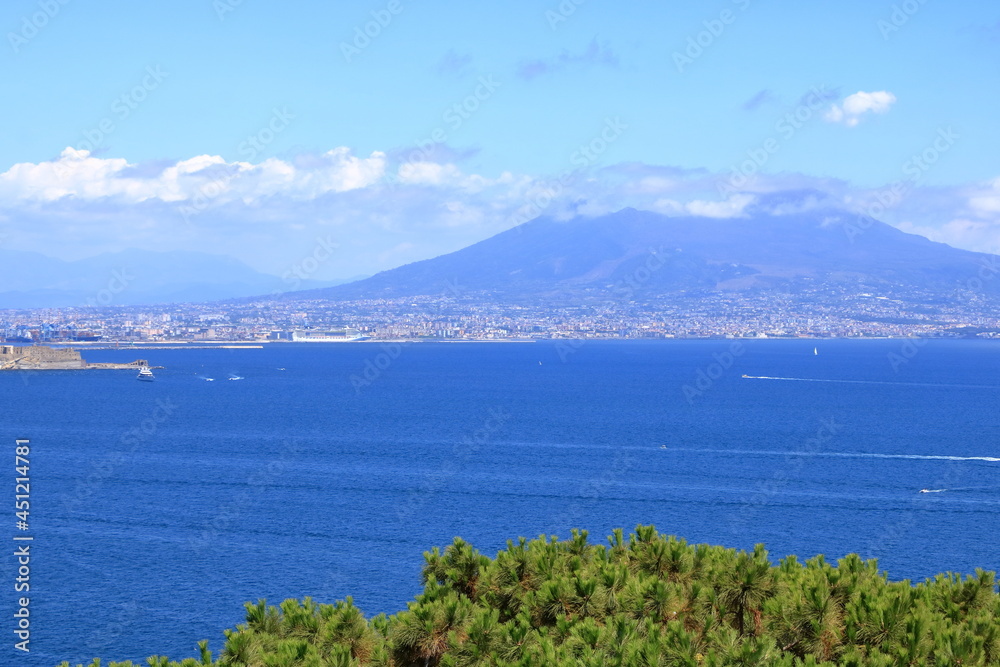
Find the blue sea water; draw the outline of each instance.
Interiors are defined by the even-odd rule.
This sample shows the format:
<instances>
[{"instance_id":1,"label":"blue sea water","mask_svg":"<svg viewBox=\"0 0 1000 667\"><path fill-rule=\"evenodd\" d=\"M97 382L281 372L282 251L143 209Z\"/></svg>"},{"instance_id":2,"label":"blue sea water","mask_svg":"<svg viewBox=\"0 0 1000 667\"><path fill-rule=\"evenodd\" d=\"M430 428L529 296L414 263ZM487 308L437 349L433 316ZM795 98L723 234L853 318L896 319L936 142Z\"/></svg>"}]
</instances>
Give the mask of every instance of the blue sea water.
<instances>
[{"instance_id":1,"label":"blue sea water","mask_svg":"<svg viewBox=\"0 0 1000 667\"><path fill-rule=\"evenodd\" d=\"M987 341L857 341L697 341L488 344L470 343L271 345L262 349L152 350L141 353L160 369L155 383L139 383L131 371L0 373L1 441L10 465L0 480L6 499L14 497L14 439L31 439L31 654L13 650L15 557L4 558L0 664L34 666L92 658L143 660L152 653L192 657L201 638L218 651L224 629L242 622L244 601L307 596L329 602L350 595L367 614L398 611L419 591L423 551L461 536L490 556L516 536L567 535L574 526L589 530L592 541L602 542L613 528L648 523L689 540L746 548L763 541L775 561L786 554L877 557L892 579L921 579L939 572L997 568L1000 520L1000 344ZM91 350L89 361L131 361L135 351ZM7 540L18 533L11 501Z\"/></svg>"}]
</instances>

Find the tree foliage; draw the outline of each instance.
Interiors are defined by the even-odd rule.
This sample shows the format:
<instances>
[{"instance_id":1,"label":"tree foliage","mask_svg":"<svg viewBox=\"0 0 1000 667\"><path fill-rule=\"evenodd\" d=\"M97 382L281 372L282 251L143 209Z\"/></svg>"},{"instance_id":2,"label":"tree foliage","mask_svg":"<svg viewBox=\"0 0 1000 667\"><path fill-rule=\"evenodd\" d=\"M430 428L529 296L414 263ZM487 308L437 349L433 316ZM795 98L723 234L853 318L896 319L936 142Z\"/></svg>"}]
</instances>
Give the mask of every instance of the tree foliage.
<instances>
[{"instance_id":1,"label":"tree foliage","mask_svg":"<svg viewBox=\"0 0 1000 667\"><path fill-rule=\"evenodd\" d=\"M659 534L652 526L639 526L627 537L616 529L606 545L590 545L586 531L575 531L565 542L549 537L512 542L492 560L458 537L448 548L425 553L423 592L400 613L366 619L350 598L331 605L290 599L277 606L246 603L246 623L226 632L222 653L214 660L205 642L200 643L200 657L177 662L156 656L147 659L149 667L525 667L539 665L670 667L772 666L776 667L1000 665L1000 603L994 573L977 570L974 575L943 574L913 586L910 581L890 582L874 561L850 555L831 565L821 555L802 563L790 556L773 566L762 544L749 552L708 545L688 545L684 540ZM111 662L107 667L143 667L129 662Z\"/></svg>"}]
</instances>

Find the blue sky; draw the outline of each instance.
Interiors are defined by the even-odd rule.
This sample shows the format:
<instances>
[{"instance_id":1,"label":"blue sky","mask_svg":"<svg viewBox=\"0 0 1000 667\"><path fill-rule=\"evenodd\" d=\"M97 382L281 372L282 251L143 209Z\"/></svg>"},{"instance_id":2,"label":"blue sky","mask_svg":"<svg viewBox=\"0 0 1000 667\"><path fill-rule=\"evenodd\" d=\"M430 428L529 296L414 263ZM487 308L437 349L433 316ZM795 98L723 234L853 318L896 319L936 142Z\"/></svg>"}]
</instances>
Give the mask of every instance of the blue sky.
<instances>
[{"instance_id":1,"label":"blue sky","mask_svg":"<svg viewBox=\"0 0 1000 667\"><path fill-rule=\"evenodd\" d=\"M764 195L787 192L799 206L834 205L864 213L880 198L890 203L874 211L889 223L962 247L987 251L1000 249L1000 124L1000 6L992 2L908 2L767 3L756 0L609 4L588 0L446 4L398 0L354 3L185 0L167 3L61 0L15 1L0 9L2 80L8 101L0 109L0 248L40 251L70 259L126 248L207 250L231 255L276 275L331 238L341 250L316 272L319 279L365 274L446 252L497 233L532 214L593 215L630 205L676 215L736 216Z\"/></svg>"}]
</instances>

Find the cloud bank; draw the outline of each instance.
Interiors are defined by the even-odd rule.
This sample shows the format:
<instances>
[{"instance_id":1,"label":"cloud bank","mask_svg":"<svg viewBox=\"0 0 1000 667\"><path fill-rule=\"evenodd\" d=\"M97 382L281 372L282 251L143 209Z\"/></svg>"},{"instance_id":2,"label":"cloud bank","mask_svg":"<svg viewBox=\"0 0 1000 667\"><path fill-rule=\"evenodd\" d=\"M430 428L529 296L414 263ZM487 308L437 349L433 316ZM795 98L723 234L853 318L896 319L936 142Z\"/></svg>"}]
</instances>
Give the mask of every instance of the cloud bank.
<instances>
[{"instance_id":1,"label":"cloud bank","mask_svg":"<svg viewBox=\"0 0 1000 667\"><path fill-rule=\"evenodd\" d=\"M248 163L205 154L181 160L133 164L121 157L99 157L67 147L58 158L37 163L17 163L0 174L0 240L1 246L73 259L127 248L205 250L236 256L258 269L279 275L314 246L317 238L333 238L343 250L316 278L329 279L369 273L456 250L543 214L561 219L599 215L629 206L674 216L749 217L760 212L783 214L834 207L861 215L871 214L903 229L971 250L1000 250L1000 180L949 188L914 186L889 206L875 208L885 189L858 187L841 180L797 174L759 174L738 188L719 189L720 183L730 183L728 173L631 162L597 166L546 176L509 173L482 175L463 168L460 150L435 151L441 160L403 161L399 152L357 156L346 146L325 151Z\"/></svg>"},{"instance_id":2,"label":"cloud bank","mask_svg":"<svg viewBox=\"0 0 1000 667\"><path fill-rule=\"evenodd\" d=\"M322 154L291 162L271 158L257 164L239 161L228 163L219 156L201 155L153 170L130 164L124 158L94 158L89 151L66 148L57 159L36 164L19 162L0 175L0 198L4 201L29 201L52 202L66 197L86 200L111 199L123 204L134 204L152 200L175 203L195 203L210 199L221 203L238 200L249 204L277 195L299 200L312 199L330 192L342 192L370 186L384 177L385 154L377 151L367 158L354 157L348 148L337 148Z\"/></svg>"}]
</instances>

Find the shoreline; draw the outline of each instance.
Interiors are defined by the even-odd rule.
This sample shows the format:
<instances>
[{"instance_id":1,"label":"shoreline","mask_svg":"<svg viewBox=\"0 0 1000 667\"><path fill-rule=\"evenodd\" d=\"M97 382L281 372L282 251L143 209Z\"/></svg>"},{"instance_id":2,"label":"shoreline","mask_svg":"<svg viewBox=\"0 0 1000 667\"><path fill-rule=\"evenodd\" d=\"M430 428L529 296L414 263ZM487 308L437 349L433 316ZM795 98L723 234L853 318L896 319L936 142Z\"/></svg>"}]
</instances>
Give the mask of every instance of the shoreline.
<instances>
[{"instance_id":1,"label":"shoreline","mask_svg":"<svg viewBox=\"0 0 1000 667\"><path fill-rule=\"evenodd\" d=\"M989 342L1000 339L976 336L872 336L816 337L794 336L743 337L735 336L699 336L663 338L587 337L485 339L407 338L370 339L362 341L259 341L243 344L231 341L128 342L127 344L110 342L52 342L46 344L53 347L101 350L167 350L190 349L260 349L274 345L295 345L310 346L437 343L458 344L507 344L577 342L628 343L633 342L654 343L667 343L693 341L741 342L754 341L795 341L810 342L855 341L916 340L931 341L938 340L947 341L969 340Z\"/></svg>"}]
</instances>

